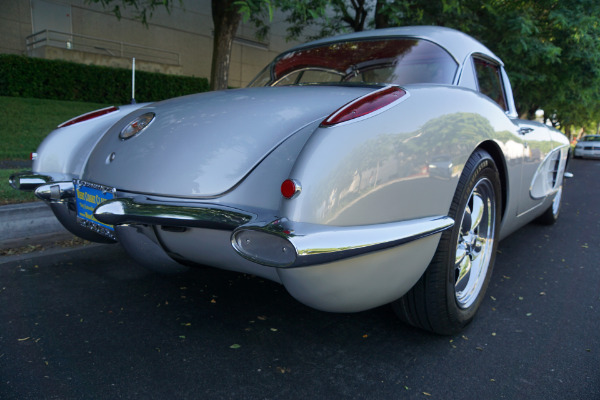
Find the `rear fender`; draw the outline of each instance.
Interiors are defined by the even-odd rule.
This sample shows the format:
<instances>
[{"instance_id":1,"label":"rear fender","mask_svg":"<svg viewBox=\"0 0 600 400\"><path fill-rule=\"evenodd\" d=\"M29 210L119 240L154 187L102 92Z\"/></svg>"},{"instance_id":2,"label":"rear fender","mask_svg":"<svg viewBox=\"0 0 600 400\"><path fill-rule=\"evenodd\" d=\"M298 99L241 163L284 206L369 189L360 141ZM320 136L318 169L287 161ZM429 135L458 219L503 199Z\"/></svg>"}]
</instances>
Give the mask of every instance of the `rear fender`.
<instances>
[{"instance_id":1,"label":"rear fender","mask_svg":"<svg viewBox=\"0 0 600 400\"><path fill-rule=\"evenodd\" d=\"M37 157L33 164L33 172L52 176L54 181L66 181L80 176L86 161L95 145L109 128L116 122L130 113L146 104L139 104L120 106L117 111L88 120L53 130L43 141L37 149Z\"/></svg>"},{"instance_id":2,"label":"rear fender","mask_svg":"<svg viewBox=\"0 0 600 400\"><path fill-rule=\"evenodd\" d=\"M282 204L281 216L292 221L341 226L363 225L401 221L438 215L447 215L461 173L468 158L480 143L500 137L504 140L518 140L514 126L500 108L486 98L468 89L441 86L435 87L407 86L408 99L381 113L352 122L326 127L320 126L308 141L289 176L301 185L301 193Z\"/></svg>"}]
</instances>

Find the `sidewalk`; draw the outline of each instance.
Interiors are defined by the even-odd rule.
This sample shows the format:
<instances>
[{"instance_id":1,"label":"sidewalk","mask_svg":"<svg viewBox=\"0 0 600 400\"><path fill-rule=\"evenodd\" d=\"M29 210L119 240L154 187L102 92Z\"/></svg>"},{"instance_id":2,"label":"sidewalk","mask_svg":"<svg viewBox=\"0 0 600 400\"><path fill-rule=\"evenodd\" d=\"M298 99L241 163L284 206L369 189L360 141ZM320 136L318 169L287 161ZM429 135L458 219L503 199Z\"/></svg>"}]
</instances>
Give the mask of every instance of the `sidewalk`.
<instances>
[{"instance_id":1,"label":"sidewalk","mask_svg":"<svg viewBox=\"0 0 600 400\"><path fill-rule=\"evenodd\" d=\"M35 202L15 204L0 206L0 250L13 249L17 249L29 246L48 246L52 247L56 243L62 241L68 241L73 239L74 235L67 231L58 221L48 205L40 201L33 201ZM31 169L32 162L28 160L0 160L0 169ZM7 256L3 256L3 260L6 261Z\"/></svg>"}]
</instances>

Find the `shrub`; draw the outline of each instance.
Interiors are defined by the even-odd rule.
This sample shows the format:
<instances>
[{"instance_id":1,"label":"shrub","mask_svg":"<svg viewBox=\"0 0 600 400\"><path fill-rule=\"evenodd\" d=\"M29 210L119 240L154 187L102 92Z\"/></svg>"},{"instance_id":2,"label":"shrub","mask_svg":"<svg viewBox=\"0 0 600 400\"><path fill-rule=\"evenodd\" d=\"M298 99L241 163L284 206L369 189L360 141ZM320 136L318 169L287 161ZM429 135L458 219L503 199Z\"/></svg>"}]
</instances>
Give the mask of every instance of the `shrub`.
<instances>
[{"instance_id":1,"label":"shrub","mask_svg":"<svg viewBox=\"0 0 600 400\"><path fill-rule=\"evenodd\" d=\"M127 69L93 66L58 60L51 60L8 54L0 54L0 96L36 98L90 102L110 104L124 104L131 102L131 71ZM208 79L136 71L136 101L141 102L157 101L188 94L209 91Z\"/></svg>"}]
</instances>

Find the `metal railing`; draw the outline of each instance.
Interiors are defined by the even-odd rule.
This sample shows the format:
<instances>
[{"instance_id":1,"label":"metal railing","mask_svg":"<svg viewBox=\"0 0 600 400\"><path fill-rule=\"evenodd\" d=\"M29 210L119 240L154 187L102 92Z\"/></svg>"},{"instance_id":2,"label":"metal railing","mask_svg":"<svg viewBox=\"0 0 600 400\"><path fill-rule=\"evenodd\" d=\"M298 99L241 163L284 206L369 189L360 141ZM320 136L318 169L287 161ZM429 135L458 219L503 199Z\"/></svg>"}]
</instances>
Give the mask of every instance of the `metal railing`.
<instances>
[{"instance_id":1,"label":"metal railing","mask_svg":"<svg viewBox=\"0 0 600 400\"><path fill-rule=\"evenodd\" d=\"M26 40L27 51L30 56L34 55L36 49L46 46L115 57L128 58L134 58L146 61L180 66L180 55L176 52L148 47L117 41L98 38L84 35L60 32L52 30L42 30L27 37Z\"/></svg>"}]
</instances>

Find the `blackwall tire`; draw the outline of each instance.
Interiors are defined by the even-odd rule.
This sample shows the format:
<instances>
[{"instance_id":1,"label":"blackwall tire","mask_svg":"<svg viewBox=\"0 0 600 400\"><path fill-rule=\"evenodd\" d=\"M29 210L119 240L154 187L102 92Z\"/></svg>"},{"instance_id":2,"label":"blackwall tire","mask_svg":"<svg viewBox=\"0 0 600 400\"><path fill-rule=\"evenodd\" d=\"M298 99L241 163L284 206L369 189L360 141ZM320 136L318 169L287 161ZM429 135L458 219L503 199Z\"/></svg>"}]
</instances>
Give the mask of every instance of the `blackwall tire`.
<instances>
[{"instance_id":1,"label":"blackwall tire","mask_svg":"<svg viewBox=\"0 0 600 400\"><path fill-rule=\"evenodd\" d=\"M393 308L400 319L414 326L439 334L449 335L459 332L472 321L483 299L490 280L495 259L498 242L498 235L501 219L501 184L497 168L491 156L483 150L476 150L468 160L459 181L448 215L455 220L455 225L443 233L435 255L423 276L407 294L392 304Z\"/></svg>"}]
</instances>

